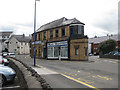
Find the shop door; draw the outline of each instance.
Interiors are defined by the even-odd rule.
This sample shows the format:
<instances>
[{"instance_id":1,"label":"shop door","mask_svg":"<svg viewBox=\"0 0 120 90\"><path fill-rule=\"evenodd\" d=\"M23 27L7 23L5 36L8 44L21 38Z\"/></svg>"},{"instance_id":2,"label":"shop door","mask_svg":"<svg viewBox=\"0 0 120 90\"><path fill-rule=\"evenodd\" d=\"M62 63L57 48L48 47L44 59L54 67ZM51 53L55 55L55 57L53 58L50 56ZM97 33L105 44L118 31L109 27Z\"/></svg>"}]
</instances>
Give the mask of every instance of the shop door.
<instances>
[{"instance_id":1,"label":"shop door","mask_svg":"<svg viewBox=\"0 0 120 90\"><path fill-rule=\"evenodd\" d=\"M55 58L59 58L60 52L59 54L60 50L59 47L55 47L54 50L54 56Z\"/></svg>"}]
</instances>

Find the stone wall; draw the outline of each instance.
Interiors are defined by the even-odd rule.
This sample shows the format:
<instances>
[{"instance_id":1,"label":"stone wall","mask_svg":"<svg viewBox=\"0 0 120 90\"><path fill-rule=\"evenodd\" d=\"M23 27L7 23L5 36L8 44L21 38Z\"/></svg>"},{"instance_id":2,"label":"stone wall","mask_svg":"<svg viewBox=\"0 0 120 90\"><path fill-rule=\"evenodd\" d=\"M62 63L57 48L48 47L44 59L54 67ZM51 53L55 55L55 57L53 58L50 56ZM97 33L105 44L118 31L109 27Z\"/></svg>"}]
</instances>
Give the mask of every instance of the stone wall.
<instances>
[{"instance_id":1,"label":"stone wall","mask_svg":"<svg viewBox=\"0 0 120 90\"><path fill-rule=\"evenodd\" d=\"M42 78L41 77L37 72L30 67L25 64L22 62L16 59L10 58L9 57L10 62L10 66L15 70L18 77L19 83L20 81L20 86L26 90L34 89L33 90L35 89L36 90L36 89L41 90L52 90L52 88L48 85L50 84L47 84L45 80Z\"/></svg>"}]
</instances>

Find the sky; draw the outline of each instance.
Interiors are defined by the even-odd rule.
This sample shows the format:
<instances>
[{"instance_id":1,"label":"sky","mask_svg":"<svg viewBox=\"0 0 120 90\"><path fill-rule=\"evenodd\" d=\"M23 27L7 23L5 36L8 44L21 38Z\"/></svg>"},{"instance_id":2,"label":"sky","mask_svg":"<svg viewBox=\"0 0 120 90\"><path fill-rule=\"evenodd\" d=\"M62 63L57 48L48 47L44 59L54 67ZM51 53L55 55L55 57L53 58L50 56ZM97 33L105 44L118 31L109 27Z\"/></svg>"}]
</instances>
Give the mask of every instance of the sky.
<instances>
[{"instance_id":1,"label":"sky","mask_svg":"<svg viewBox=\"0 0 120 90\"><path fill-rule=\"evenodd\" d=\"M105 36L108 34L117 34L118 32L118 4L119 0L42 0L35 2L37 3L36 8L36 24L37 22L36 29L37 29L41 26L52 21L65 17L69 19L76 18L80 21L84 23L85 23L84 29L85 35L88 35L88 37L100 36ZM15 35L16 34L23 34L28 35L33 33L34 31L34 4L35 0L0 0L0 31L13 31Z\"/></svg>"}]
</instances>

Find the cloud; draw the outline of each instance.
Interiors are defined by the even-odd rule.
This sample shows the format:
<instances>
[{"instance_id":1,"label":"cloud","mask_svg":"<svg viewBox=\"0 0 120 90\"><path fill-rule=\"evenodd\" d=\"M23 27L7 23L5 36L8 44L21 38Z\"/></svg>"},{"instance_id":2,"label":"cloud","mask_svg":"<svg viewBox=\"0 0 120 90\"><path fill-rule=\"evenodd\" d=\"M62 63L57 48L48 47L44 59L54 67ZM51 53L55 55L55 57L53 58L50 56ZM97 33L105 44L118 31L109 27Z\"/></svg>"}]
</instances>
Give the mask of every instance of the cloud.
<instances>
[{"instance_id":1,"label":"cloud","mask_svg":"<svg viewBox=\"0 0 120 90\"><path fill-rule=\"evenodd\" d=\"M105 17L104 17L100 20L98 20L92 24L96 27L99 28L100 28L106 31L107 31L112 34L117 33L118 33L118 14L116 10L114 12L113 10L111 11L108 13L107 13Z\"/></svg>"},{"instance_id":2,"label":"cloud","mask_svg":"<svg viewBox=\"0 0 120 90\"><path fill-rule=\"evenodd\" d=\"M14 27L10 26L0 26L0 31L14 31Z\"/></svg>"},{"instance_id":3,"label":"cloud","mask_svg":"<svg viewBox=\"0 0 120 90\"><path fill-rule=\"evenodd\" d=\"M0 31L3 31L1 32L6 31L11 31L15 34L23 34L23 33L27 35L32 34L34 30L33 29L33 23L14 23L16 24L12 24L0 25Z\"/></svg>"}]
</instances>

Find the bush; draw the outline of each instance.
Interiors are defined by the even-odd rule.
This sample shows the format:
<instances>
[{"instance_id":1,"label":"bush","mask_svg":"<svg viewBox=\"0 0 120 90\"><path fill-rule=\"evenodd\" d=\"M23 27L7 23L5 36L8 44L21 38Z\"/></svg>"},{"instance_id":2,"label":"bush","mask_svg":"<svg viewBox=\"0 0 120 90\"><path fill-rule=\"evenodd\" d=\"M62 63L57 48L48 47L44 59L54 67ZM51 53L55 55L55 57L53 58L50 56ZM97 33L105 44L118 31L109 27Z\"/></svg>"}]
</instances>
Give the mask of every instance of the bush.
<instances>
[{"instance_id":1,"label":"bush","mask_svg":"<svg viewBox=\"0 0 120 90\"><path fill-rule=\"evenodd\" d=\"M108 53L115 50L117 43L115 40L110 39L108 40L103 42L99 44L99 52L103 54Z\"/></svg>"}]
</instances>

